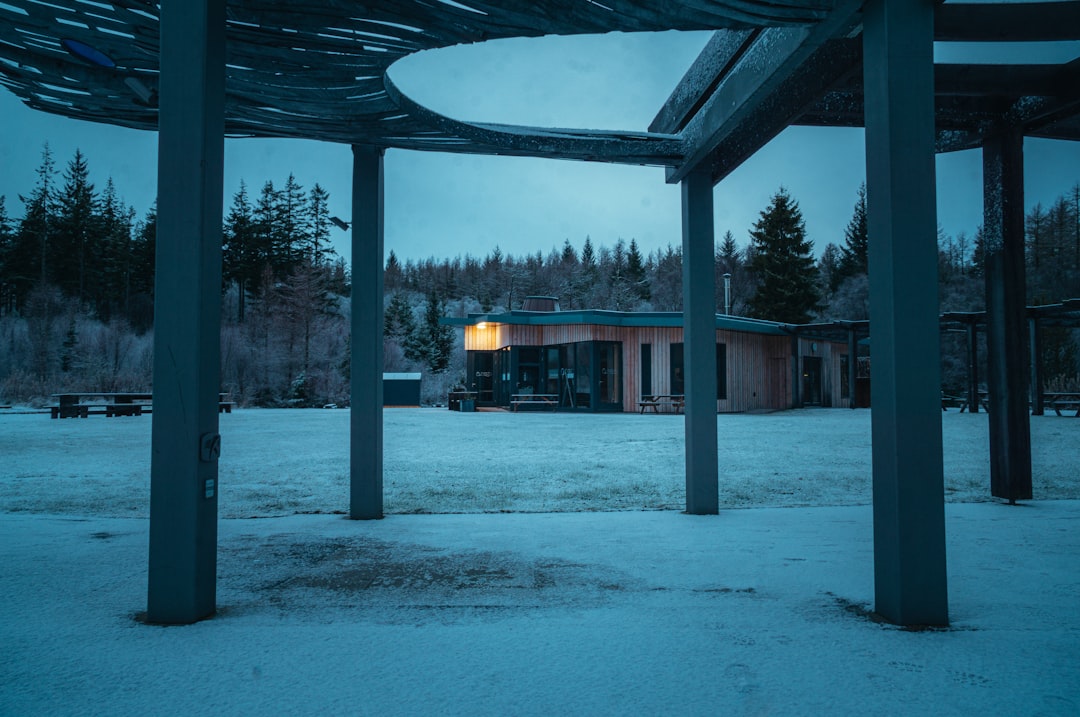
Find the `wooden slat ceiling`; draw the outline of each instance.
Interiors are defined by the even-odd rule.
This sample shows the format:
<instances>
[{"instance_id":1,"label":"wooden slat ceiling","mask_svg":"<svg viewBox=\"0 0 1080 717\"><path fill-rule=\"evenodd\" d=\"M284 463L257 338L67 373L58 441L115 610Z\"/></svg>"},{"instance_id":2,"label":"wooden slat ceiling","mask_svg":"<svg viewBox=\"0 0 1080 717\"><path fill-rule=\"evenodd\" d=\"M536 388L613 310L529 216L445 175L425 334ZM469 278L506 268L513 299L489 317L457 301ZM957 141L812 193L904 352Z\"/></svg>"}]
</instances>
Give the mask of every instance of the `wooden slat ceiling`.
<instances>
[{"instance_id":1,"label":"wooden slat ceiling","mask_svg":"<svg viewBox=\"0 0 1080 717\"><path fill-rule=\"evenodd\" d=\"M233 136L289 137L427 150L562 157L645 164L671 164L681 157L678 138L669 134L540 129L454 122L412 102L387 80L386 69L395 61L417 51L500 38L599 33L808 25L827 17L833 0L689 0L682 2L648 0L402 0L371 2L340 0L232 0L228 1L226 131ZM157 126L158 4L136 0L0 0L0 81L32 108L87 120L144 129Z\"/></svg>"},{"instance_id":2,"label":"wooden slat ceiling","mask_svg":"<svg viewBox=\"0 0 1080 717\"><path fill-rule=\"evenodd\" d=\"M788 125L862 126L861 0L397 0L393 2L233 0L228 3L227 132L234 136L289 137L437 151L549 157L668 166L670 181L678 181L690 167L709 165L717 182ZM510 126L456 121L423 107L394 86L385 72L396 60L418 51L500 38L668 30L719 30L645 132L621 132ZM135 0L0 0L0 81L32 108L88 120L145 129L157 125L158 3ZM1080 60L1058 65L942 65L937 68L938 149L944 151L977 147L988 129L1001 122L1017 123L1030 136L1080 140ZM1080 40L1080 0L1061 2L993 4L944 3L937 8L935 34L937 40L963 42ZM106 59L80 59L72 41L100 52Z\"/></svg>"}]
</instances>

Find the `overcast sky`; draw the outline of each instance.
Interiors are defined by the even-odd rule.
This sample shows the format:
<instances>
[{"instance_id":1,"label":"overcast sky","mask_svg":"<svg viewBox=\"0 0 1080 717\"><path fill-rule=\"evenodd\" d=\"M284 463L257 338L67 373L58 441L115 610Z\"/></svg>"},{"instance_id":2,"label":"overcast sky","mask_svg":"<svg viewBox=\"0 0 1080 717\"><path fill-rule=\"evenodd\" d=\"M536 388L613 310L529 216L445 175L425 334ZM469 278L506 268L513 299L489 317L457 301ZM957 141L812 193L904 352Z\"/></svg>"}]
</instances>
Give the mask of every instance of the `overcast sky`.
<instances>
[{"instance_id":1,"label":"overcast sky","mask_svg":"<svg viewBox=\"0 0 1080 717\"><path fill-rule=\"evenodd\" d=\"M663 169L551 160L426 153L389 149L386 158L386 247L404 258L485 256L497 245L507 254L546 253L568 239L578 249L588 234L596 244L612 246L617 239L636 239L644 252L681 242L679 187L665 184ZM458 119L551 126L644 130L707 40L709 33L665 33L638 35L615 33L601 37L507 40L434 51L406 58L390 70L397 85L414 99ZM840 243L865 171L862 129L790 128L720 184L715 191L717 240L728 229L745 246L749 229L781 184L799 203L817 252L830 242ZM48 141L62 170L78 146L86 155L97 188L111 175L122 198L142 216L154 200L156 180L156 134L70 120L27 109L10 93L0 88L0 113L4 128L0 154L0 194L6 195L8 215L21 216L24 208L17 195L31 190L44 143ZM307 190L317 181L331 193L330 213L350 220L351 152L347 146L307 140L226 140L225 208L243 178L254 195L268 179L281 186L291 171ZM981 220L981 158L977 150L938 156L938 221L948 234L973 233ZM1026 206L1049 202L1080 180L1080 144L1028 139L1025 144ZM1078 57L1080 43L1059 43L1054 59ZM349 258L346 233L334 231L339 252ZM1016 60L992 47L986 61ZM949 47L938 47L939 59L949 60Z\"/></svg>"}]
</instances>

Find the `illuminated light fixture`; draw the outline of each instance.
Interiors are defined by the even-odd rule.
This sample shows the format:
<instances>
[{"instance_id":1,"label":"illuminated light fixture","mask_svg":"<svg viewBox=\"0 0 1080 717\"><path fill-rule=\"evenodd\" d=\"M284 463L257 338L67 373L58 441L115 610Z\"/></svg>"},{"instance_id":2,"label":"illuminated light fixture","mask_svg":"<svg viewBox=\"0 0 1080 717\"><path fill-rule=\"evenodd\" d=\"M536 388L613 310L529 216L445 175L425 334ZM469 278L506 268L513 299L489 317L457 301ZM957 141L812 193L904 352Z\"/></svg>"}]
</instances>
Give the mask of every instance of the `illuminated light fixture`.
<instances>
[{"instance_id":1,"label":"illuminated light fixture","mask_svg":"<svg viewBox=\"0 0 1080 717\"><path fill-rule=\"evenodd\" d=\"M148 105L157 105L155 93L136 77L128 77L124 79L124 84L141 100Z\"/></svg>"},{"instance_id":2,"label":"illuminated light fixture","mask_svg":"<svg viewBox=\"0 0 1080 717\"><path fill-rule=\"evenodd\" d=\"M69 54L90 64L108 69L115 69L117 64L107 55L92 46L74 39L66 38L61 40L61 44Z\"/></svg>"},{"instance_id":3,"label":"illuminated light fixture","mask_svg":"<svg viewBox=\"0 0 1080 717\"><path fill-rule=\"evenodd\" d=\"M477 329L482 330L486 329L489 325L485 322L479 322L476 326Z\"/></svg>"},{"instance_id":4,"label":"illuminated light fixture","mask_svg":"<svg viewBox=\"0 0 1080 717\"><path fill-rule=\"evenodd\" d=\"M344 231L348 230L352 222L347 222L343 220L336 216L329 217L329 221L340 229Z\"/></svg>"}]
</instances>

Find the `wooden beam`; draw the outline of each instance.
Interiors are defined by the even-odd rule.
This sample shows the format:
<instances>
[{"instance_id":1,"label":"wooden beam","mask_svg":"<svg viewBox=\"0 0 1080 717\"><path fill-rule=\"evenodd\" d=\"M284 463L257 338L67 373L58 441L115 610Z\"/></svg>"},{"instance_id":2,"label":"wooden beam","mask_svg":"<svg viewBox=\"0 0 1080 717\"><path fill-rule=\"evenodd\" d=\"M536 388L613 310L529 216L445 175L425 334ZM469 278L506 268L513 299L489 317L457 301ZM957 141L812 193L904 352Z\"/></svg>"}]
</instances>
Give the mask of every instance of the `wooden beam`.
<instances>
[{"instance_id":1,"label":"wooden beam","mask_svg":"<svg viewBox=\"0 0 1080 717\"><path fill-rule=\"evenodd\" d=\"M761 30L721 30L714 33L710 40L680 81L648 128L650 132L673 133L681 131L715 90L721 79L728 74L737 60L744 54L759 34Z\"/></svg>"},{"instance_id":2,"label":"wooden beam","mask_svg":"<svg viewBox=\"0 0 1080 717\"><path fill-rule=\"evenodd\" d=\"M862 48L859 40L841 39L830 41L814 52L794 73L778 86L773 94L756 105L726 136L703 162L711 172L715 181L719 182L792 123L800 115L836 80L852 72L858 72Z\"/></svg>"},{"instance_id":3,"label":"wooden beam","mask_svg":"<svg viewBox=\"0 0 1080 717\"><path fill-rule=\"evenodd\" d=\"M680 182L688 173L713 161L721 144L726 145L722 156L727 157L733 152L747 158L772 138L822 92L829 87L818 84L812 90L790 81L815 52L829 40L848 33L861 6L861 0L842 0L827 19L811 27L771 28L762 31L716 84L715 89L691 120L684 125L685 160L667 171L667 182ZM728 140L732 134L745 129L763 115L762 107L782 107L782 118L769 124L781 125L779 130L757 132L746 146ZM710 168L716 182L728 173L721 168ZM805 80L812 81L814 76L808 73Z\"/></svg>"}]
</instances>

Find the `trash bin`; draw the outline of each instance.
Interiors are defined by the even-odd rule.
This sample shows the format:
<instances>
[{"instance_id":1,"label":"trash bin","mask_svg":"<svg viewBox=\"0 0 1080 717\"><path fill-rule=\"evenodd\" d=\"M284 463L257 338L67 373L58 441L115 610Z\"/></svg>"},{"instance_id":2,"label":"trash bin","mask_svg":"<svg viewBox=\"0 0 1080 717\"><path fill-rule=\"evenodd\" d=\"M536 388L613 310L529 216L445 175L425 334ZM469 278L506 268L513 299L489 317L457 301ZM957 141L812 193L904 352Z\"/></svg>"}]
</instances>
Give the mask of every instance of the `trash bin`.
<instances>
[{"instance_id":1,"label":"trash bin","mask_svg":"<svg viewBox=\"0 0 1080 717\"><path fill-rule=\"evenodd\" d=\"M475 412L475 399L462 399L459 403L460 408L458 409L462 412Z\"/></svg>"}]
</instances>

